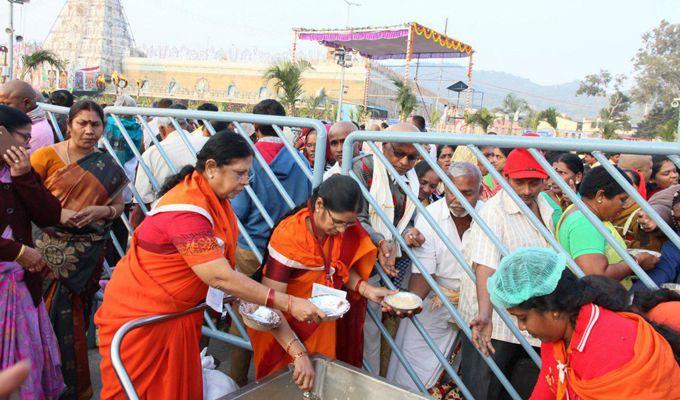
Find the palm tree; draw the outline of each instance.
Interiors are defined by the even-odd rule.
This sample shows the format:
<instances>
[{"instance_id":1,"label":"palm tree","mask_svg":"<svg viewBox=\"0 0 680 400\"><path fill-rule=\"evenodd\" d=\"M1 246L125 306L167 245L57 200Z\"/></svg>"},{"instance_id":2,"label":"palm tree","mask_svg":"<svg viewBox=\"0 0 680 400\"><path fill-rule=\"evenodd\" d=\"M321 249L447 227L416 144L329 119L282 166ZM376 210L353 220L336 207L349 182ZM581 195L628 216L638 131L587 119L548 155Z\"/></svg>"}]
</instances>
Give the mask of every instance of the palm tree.
<instances>
[{"instance_id":1,"label":"palm tree","mask_svg":"<svg viewBox=\"0 0 680 400\"><path fill-rule=\"evenodd\" d=\"M280 95L281 104L288 108L289 112L292 116L296 115L296 104L301 101L303 90L301 77L305 71L313 69L310 62L306 60L291 61L287 60L271 66L264 72L264 78L267 83L274 80L274 86Z\"/></svg>"},{"instance_id":2,"label":"palm tree","mask_svg":"<svg viewBox=\"0 0 680 400\"><path fill-rule=\"evenodd\" d=\"M22 55L21 59L23 66L20 75L21 79L24 79L28 72L33 71L45 63L57 68L60 72L65 70L65 64L55 53L47 50L40 50L33 53Z\"/></svg>"},{"instance_id":3,"label":"palm tree","mask_svg":"<svg viewBox=\"0 0 680 400\"><path fill-rule=\"evenodd\" d=\"M396 102L398 106L401 120L405 120L415 109L418 103L417 99L410 86L406 81L396 78L392 78L392 83L396 86L397 90Z\"/></svg>"},{"instance_id":4,"label":"palm tree","mask_svg":"<svg viewBox=\"0 0 680 400\"><path fill-rule=\"evenodd\" d=\"M467 125L477 125L481 127L486 134L490 125L491 126L497 117L494 113L490 112L487 108L483 108L475 113L465 112L464 119Z\"/></svg>"},{"instance_id":5,"label":"palm tree","mask_svg":"<svg viewBox=\"0 0 680 400\"><path fill-rule=\"evenodd\" d=\"M325 88L321 88L316 96L308 96L305 100L305 110L304 110L308 117L316 118L316 116L318 109L323 107L327 101L328 97L326 93Z\"/></svg>"},{"instance_id":6,"label":"palm tree","mask_svg":"<svg viewBox=\"0 0 680 400\"><path fill-rule=\"evenodd\" d=\"M510 116L510 120L511 124L510 128L510 132L512 135L514 128L514 121L518 120L520 113L528 109L528 104L525 100L518 97L512 93L508 93L504 99L501 107L501 111Z\"/></svg>"},{"instance_id":7,"label":"palm tree","mask_svg":"<svg viewBox=\"0 0 680 400\"><path fill-rule=\"evenodd\" d=\"M555 129L557 129L558 122L557 119L559 115L556 109L552 107L551 107L539 113L539 118L540 120L544 120L551 126Z\"/></svg>"}]
</instances>

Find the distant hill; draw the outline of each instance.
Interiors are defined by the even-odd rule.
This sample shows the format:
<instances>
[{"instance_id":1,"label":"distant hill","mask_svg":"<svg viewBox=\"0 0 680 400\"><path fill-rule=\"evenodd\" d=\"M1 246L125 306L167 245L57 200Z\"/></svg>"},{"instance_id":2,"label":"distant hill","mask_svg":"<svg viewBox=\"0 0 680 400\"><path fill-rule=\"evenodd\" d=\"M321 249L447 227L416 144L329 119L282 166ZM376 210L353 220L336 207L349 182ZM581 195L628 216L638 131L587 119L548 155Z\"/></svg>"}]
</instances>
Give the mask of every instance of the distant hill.
<instances>
[{"instance_id":1,"label":"distant hill","mask_svg":"<svg viewBox=\"0 0 680 400\"><path fill-rule=\"evenodd\" d=\"M508 93L514 93L519 97L525 99L533 109L542 110L553 106L560 112L575 120L580 120L584 117L595 118L607 99L579 96L575 95L580 83L575 81L557 85L542 85L535 83L528 79L504 72L477 70L473 73L473 89L484 93L475 93L473 107L478 108L482 106L491 109L501 106L503 100ZM457 95L444 88L458 81L467 82L467 68L459 65L445 65L441 70L442 80L439 95L451 99L455 104ZM440 68L438 63L421 61L418 70L418 84L436 93L439 85ZM416 73L415 62L411 62L410 74L413 79ZM403 75L404 67L390 67ZM639 114L640 109L635 109L632 114ZM461 105L465 99L461 94Z\"/></svg>"}]
</instances>

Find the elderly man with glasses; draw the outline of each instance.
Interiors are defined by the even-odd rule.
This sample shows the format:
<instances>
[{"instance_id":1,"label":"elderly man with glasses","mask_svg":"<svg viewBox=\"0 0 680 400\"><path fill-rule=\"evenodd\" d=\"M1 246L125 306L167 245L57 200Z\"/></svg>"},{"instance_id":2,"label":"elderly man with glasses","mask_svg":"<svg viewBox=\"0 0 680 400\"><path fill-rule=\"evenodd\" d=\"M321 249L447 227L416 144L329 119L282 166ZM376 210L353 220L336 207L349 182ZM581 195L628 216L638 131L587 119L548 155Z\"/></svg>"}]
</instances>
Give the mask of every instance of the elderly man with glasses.
<instances>
[{"instance_id":1,"label":"elderly man with glasses","mask_svg":"<svg viewBox=\"0 0 680 400\"><path fill-rule=\"evenodd\" d=\"M401 179L417 197L419 190L419 180L413 169L420 155L412 143L382 143L382 153L399 175L393 177L387 172L387 167L380 162L375 155L367 155L356 160L352 169L390 220L388 223L394 226L410 247L420 247L425 240L422 234L414 227L415 205L408 197L396 180ZM386 222L380 219L375 209L365 201L359 214L359 219L379 251L378 258L379 262L392 277L396 286L406 287L407 281L406 276L410 269L410 259L401 253L401 249L394 240ZM389 346L380 343L380 334L377 328L369 318L364 331L364 358L376 372L379 368L384 377L391 352ZM407 132L419 132L418 128L409 123L401 123L389 127L386 131ZM384 322L393 337L396 333L399 320L395 318L387 318ZM373 285L377 285L380 277L374 274L369 282ZM377 306L374 311L380 312ZM370 303L368 307L375 307Z\"/></svg>"}]
</instances>

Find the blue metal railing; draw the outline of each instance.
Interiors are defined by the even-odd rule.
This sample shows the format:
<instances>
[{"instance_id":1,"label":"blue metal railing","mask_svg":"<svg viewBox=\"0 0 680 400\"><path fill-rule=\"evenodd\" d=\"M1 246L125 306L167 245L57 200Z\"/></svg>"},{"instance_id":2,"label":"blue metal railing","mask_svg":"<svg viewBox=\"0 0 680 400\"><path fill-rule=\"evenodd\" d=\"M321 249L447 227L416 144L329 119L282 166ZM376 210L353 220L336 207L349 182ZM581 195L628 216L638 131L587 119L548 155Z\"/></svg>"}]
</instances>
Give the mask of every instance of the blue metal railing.
<instances>
[{"instance_id":1,"label":"blue metal railing","mask_svg":"<svg viewBox=\"0 0 680 400\"><path fill-rule=\"evenodd\" d=\"M649 287L655 287L654 283L605 227L603 223L588 209L578 196L544 158L539 150L550 150L591 152L640 207L672 242L680 247L680 238L670 227L604 157L600 152L664 155L680 166L680 149L677 145L660 143L646 143L644 147L632 142L552 138L530 138L510 136L491 136L438 133L388 132L354 132L346 139L343 149L343 173L358 179L352 170L352 148L357 141L366 142L373 151L376 162L382 162L390 175L397 176L396 172L374 142L413 143L421 156L442 180L445 186L457 199L503 256L508 255L508 249L453 183L446 173L420 144L454 145L467 146L510 197L550 246L560 253L567 254L554 236L514 192L503 176L497 172L477 147L484 146L526 148L543 167L555 183L586 216L642 281ZM160 185L145 164L119 119L123 116L133 116L138 120L153 143L158 147L160 156L174 174L178 170L153 134L147 122L147 117L169 117L190 153L195 157L196 152L176 119L181 118L200 120L212 135L216 133L210 121L227 121L233 123L239 134L245 137L256 154L255 158L272 182L272 187L280 193L290 208L294 207L292 200L257 150L242 124L251 123L272 125L276 133L284 142L284 150L292 154L298 167L306 167L306 162L302 156L286 138L281 127L312 128L318 131L314 169L303 168L306 177L316 186L321 182L325 166L326 128L318 121L310 119L218 112L141 108L109 107L104 111L111 116L140 163L139 172L147 175L156 192ZM449 302L437 283L429 274L366 188L361 186L364 197L387 226L396 241L418 270L456 323L460 331L469 338L471 330L455 305ZM470 279L476 281L475 273L460 248L455 246L427 210L418 200L418 193L413 193L408 185L397 178L397 183L416 207L417 211L431 227ZM439 349L418 316L411 319L418 332L448 375L460 389L465 398L471 399L472 395L444 354ZM227 306L226 311L234 322L240 337L219 331L211 319L206 316L202 334L241 348L250 348L246 330L240 322L234 310ZM541 360L505 310L495 310L533 360L539 365ZM427 388L391 337L386 340L420 392L426 392ZM491 357L483 357L486 363L513 399L519 399L519 395ZM246 191L270 228L276 223L248 186ZM69 109L42 104L57 132L57 136L63 137L56 123L55 114L67 114ZM239 229L248 245L261 263L263 256L239 220ZM369 313L368 317L376 324L383 336L389 336L378 315ZM568 265L575 274L582 276L583 272L572 258L567 255ZM147 210L133 184L128 186L145 214ZM387 288L395 288L378 265L377 270ZM107 139L103 138L102 144L122 168ZM123 245L114 240L114 246L120 255L123 251ZM122 219L130 231L129 223L123 214Z\"/></svg>"}]
</instances>

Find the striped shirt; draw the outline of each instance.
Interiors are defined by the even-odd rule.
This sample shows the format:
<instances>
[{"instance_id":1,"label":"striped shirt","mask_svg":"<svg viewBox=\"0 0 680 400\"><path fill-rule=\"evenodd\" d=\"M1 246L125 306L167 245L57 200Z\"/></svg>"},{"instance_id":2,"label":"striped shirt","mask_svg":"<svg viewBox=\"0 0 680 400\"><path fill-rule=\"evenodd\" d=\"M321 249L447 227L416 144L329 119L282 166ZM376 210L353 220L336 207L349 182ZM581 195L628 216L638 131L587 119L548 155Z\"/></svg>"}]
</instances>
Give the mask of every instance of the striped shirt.
<instances>
[{"instance_id":1,"label":"striped shirt","mask_svg":"<svg viewBox=\"0 0 680 400\"><path fill-rule=\"evenodd\" d=\"M481 217L510 252L523 247L549 247L548 243L505 191L501 190L484 204L479 213ZM474 263L494 269L498 268L502 256L500 251L478 225L473 222L464 246L466 258L470 265ZM466 274L462 283L459 309L464 319L469 323L477 316L478 308L477 298L475 285ZM492 322L493 326L492 338L498 340L514 343L519 343L509 328L505 325L496 312L493 312ZM549 231L554 232L552 217L553 210L550 205L542 196L538 196L537 201L542 221ZM533 346L540 346L540 341L523 332L525 336ZM512 317L513 321L517 324L516 318Z\"/></svg>"}]
</instances>

